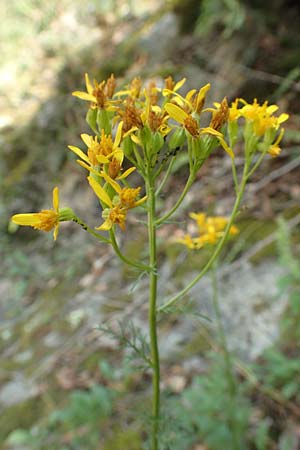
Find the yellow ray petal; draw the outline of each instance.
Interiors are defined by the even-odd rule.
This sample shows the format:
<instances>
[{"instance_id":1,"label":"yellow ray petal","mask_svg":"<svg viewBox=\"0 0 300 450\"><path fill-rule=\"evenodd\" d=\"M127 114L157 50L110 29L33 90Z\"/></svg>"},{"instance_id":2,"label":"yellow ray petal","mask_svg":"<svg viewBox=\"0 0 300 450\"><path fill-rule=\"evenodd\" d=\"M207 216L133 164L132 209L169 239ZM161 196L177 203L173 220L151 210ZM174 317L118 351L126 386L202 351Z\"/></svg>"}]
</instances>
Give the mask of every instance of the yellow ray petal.
<instances>
[{"instance_id":1,"label":"yellow ray petal","mask_svg":"<svg viewBox=\"0 0 300 450\"><path fill-rule=\"evenodd\" d=\"M89 176L88 179L90 185L99 199L104 203L111 208L113 207L112 201L107 193L99 183L93 178Z\"/></svg>"},{"instance_id":2,"label":"yellow ray petal","mask_svg":"<svg viewBox=\"0 0 300 450\"><path fill-rule=\"evenodd\" d=\"M55 187L53 190L53 207L56 212L58 212L59 208L59 192L58 187Z\"/></svg>"},{"instance_id":3,"label":"yellow ray petal","mask_svg":"<svg viewBox=\"0 0 300 450\"><path fill-rule=\"evenodd\" d=\"M116 178L119 180L124 179L129 176L132 172L136 170L136 167L132 167L128 169L119 176Z\"/></svg>"},{"instance_id":4,"label":"yellow ray petal","mask_svg":"<svg viewBox=\"0 0 300 450\"><path fill-rule=\"evenodd\" d=\"M117 147L118 147L121 141L122 133L123 121L121 121L118 126L117 129L115 138L114 142L114 146Z\"/></svg>"},{"instance_id":5,"label":"yellow ray petal","mask_svg":"<svg viewBox=\"0 0 300 450\"><path fill-rule=\"evenodd\" d=\"M218 139L220 143L223 148L229 155L233 160L235 158L234 154L232 150L227 144L223 138L219 137L218 138Z\"/></svg>"},{"instance_id":6,"label":"yellow ray petal","mask_svg":"<svg viewBox=\"0 0 300 450\"><path fill-rule=\"evenodd\" d=\"M120 150L115 150L112 154L115 159L121 164L122 164L124 157L124 153L122 149L118 149Z\"/></svg>"},{"instance_id":7,"label":"yellow ray petal","mask_svg":"<svg viewBox=\"0 0 300 450\"><path fill-rule=\"evenodd\" d=\"M131 136L131 140L136 144L140 146L142 146L141 140L135 135L133 133Z\"/></svg>"},{"instance_id":8,"label":"yellow ray petal","mask_svg":"<svg viewBox=\"0 0 300 450\"><path fill-rule=\"evenodd\" d=\"M112 221L110 219L106 219L104 223L100 226L95 228L97 230L102 230L107 231L111 229L113 225Z\"/></svg>"},{"instance_id":9,"label":"yellow ray petal","mask_svg":"<svg viewBox=\"0 0 300 450\"><path fill-rule=\"evenodd\" d=\"M217 137L223 137L223 134L216 130L210 127L205 127L200 130L200 134L210 134Z\"/></svg>"},{"instance_id":10,"label":"yellow ray petal","mask_svg":"<svg viewBox=\"0 0 300 450\"><path fill-rule=\"evenodd\" d=\"M196 89L192 89L194 90L191 90L187 93L185 98L187 102L190 102L191 98L193 97L196 92Z\"/></svg>"},{"instance_id":11,"label":"yellow ray petal","mask_svg":"<svg viewBox=\"0 0 300 450\"><path fill-rule=\"evenodd\" d=\"M92 95L82 91L76 91L72 92L72 95L79 98L83 100L89 101L94 103L98 102L97 101L96 97Z\"/></svg>"},{"instance_id":12,"label":"yellow ray petal","mask_svg":"<svg viewBox=\"0 0 300 450\"><path fill-rule=\"evenodd\" d=\"M186 78L184 78L182 79L176 83L174 87L174 91L176 91L180 89L186 81Z\"/></svg>"},{"instance_id":13,"label":"yellow ray petal","mask_svg":"<svg viewBox=\"0 0 300 450\"><path fill-rule=\"evenodd\" d=\"M147 196L144 196L144 197L135 202L135 207L139 206L144 203L147 199Z\"/></svg>"},{"instance_id":14,"label":"yellow ray petal","mask_svg":"<svg viewBox=\"0 0 300 450\"><path fill-rule=\"evenodd\" d=\"M40 219L38 215L38 213L28 213L26 214L17 214L13 216L12 215L11 221L15 223L15 224L27 226L34 226L40 223Z\"/></svg>"},{"instance_id":15,"label":"yellow ray petal","mask_svg":"<svg viewBox=\"0 0 300 450\"><path fill-rule=\"evenodd\" d=\"M117 182L110 177L105 172L101 172L100 175L102 177L109 183L118 194L121 192L121 188Z\"/></svg>"},{"instance_id":16,"label":"yellow ray petal","mask_svg":"<svg viewBox=\"0 0 300 450\"><path fill-rule=\"evenodd\" d=\"M73 152L87 163L90 164L89 158L88 157L82 150L77 147L69 145L68 148Z\"/></svg>"},{"instance_id":17,"label":"yellow ray petal","mask_svg":"<svg viewBox=\"0 0 300 450\"><path fill-rule=\"evenodd\" d=\"M278 118L278 124L280 124L284 122L289 119L289 114L285 113L282 113Z\"/></svg>"},{"instance_id":18,"label":"yellow ray petal","mask_svg":"<svg viewBox=\"0 0 300 450\"><path fill-rule=\"evenodd\" d=\"M189 116L185 111L178 106L174 104L170 103L168 103L165 105L165 109L172 118L182 124L184 123L184 122Z\"/></svg>"},{"instance_id":19,"label":"yellow ray petal","mask_svg":"<svg viewBox=\"0 0 300 450\"><path fill-rule=\"evenodd\" d=\"M93 141L92 136L89 135L85 133L83 133L82 135L81 133L81 138L88 148L90 148L92 144Z\"/></svg>"},{"instance_id":20,"label":"yellow ray petal","mask_svg":"<svg viewBox=\"0 0 300 450\"><path fill-rule=\"evenodd\" d=\"M93 87L91 83L89 78L88 73L85 73L85 80L87 91L90 94L94 93L93 92Z\"/></svg>"},{"instance_id":21,"label":"yellow ray petal","mask_svg":"<svg viewBox=\"0 0 300 450\"><path fill-rule=\"evenodd\" d=\"M53 237L55 241L56 241L58 234L59 228L58 224L56 225L55 226L53 234Z\"/></svg>"},{"instance_id":22,"label":"yellow ray petal","mask_svg":"<svg viewBox=\"0 0 300 450\"><path fill-rule=\"evenodd\" d=\"M96 158L100 164L105 164L109 163L109 161L108 157L107 157L104 155L96 155Z\"/></svg>"},{"instance_id":23,"label":"yellow ray petal","mask_svg":"<svg viewBox=\"0 0 300 450\"><path fill-rule=\"evenodd\" d=\"M86 164L82 161L80 160L76 160L77 163L81 166L87 170L91 173L92 173L97 176L99 176L99 171L98 171L91 166L90 166Z\"/></svg>"}]
</instances>

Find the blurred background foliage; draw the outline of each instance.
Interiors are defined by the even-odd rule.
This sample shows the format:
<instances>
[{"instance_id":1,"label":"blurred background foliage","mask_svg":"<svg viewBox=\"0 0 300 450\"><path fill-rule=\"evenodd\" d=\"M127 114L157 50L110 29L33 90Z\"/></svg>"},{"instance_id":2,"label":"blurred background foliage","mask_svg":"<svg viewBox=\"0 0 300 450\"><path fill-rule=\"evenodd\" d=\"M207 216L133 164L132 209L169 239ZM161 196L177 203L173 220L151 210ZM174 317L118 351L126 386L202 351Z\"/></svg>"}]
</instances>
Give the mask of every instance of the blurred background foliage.
<instances>
[{"instance_id":1,"label":"blurred background foliage","mask_svg":"<svg viewBox=\"0 0 300 450\"><path fill-rule=\"evenodd\" d=\"M148 401L149 373L139 371L130 349L121 348L120 342L94 327L114 318L134 321L126 340L144 339L136 329L145 327L145 280L113 261L111 252L97 245L72 223L64 226L55 247L50 236L25 229L16 230L8 221L15 212L35 211L49 204L53 185L60 185L63 205L69 205L93 224L99 220L96 201L86 187L84 176L67 149L68 144L79 145L80 133L89 131L84 121L86 106L70 95L73 90L83 88L85 71L99 80L113 73L124 83L138 75L147 80L154 76L159 82L170 73L177 81L186 75L188 88L212 83L211 101L240 96L250 101L256 98L278 103L281 110L291 113L280 158L266 160L261 171L251 183L239 221L240 235L227 249L227 259L220 272L225 327L234 356L236 381L238 385L237 427L244 450L290 450L299 448L300 386L299 341L300 293L299 264L300 68L300 9L298 1L286 0L188 0L184 1L66 0L12 0L1 5L0 136L0 242L1 246L0 293L0 447L11 450L23 449L68 450L75 449L132 450L144 448L146 415L144 406ZM161 320L165 414L162 421L162 450L231 450L232 419L227 408L228 396L223 367L212 324L197 313L210 316L210 291L205 281L200 290L192 292L189 306ZM232 199L230 169L223 154L216 153L203 169L187 203L183 205L182 218L192 209L206 209L209 213L228 214ZM183 254L181 249L167 243L167 237L176 231L176 225L170 225L159 237L162 252L162 284L166 284L165 294L182 285L207 255ZM171 205L184 183L185 172L182 157L163 200ZM141 229L132 237L129 231L123 247L135 257L140 254L145 237Z\"/></svg>"}]
</instances>

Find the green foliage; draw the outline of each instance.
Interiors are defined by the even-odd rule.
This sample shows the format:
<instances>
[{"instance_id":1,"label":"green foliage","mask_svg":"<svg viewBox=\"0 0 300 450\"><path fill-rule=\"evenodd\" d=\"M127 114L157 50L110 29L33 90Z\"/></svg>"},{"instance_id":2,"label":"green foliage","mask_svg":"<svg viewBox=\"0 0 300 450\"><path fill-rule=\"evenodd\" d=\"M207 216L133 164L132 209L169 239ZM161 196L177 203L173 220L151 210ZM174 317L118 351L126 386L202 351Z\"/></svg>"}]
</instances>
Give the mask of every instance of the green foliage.
<instances>
[{"instance_id":1,"label":"green foliage","mask_svg":"<svg viewBox=\"0 0 300 450\"><path fill-rule=\"evenodd\" d=\"M233 434L232 413L230 406L232 400L229 393L227 380L225 376L225 368L223 364L222 358L214 357L211 369L207 374L194 379L192 385L183 394L183 403L186 413L190 418L199 438L203 440L211 450L220 450L233 448ZM234 421L235 420L238 437L243 449L247 448L247 432L251 410L250 404L244 393L244 385L240 383L238 389L235 400Z\"/></svg>"},{"instance_id":2,"label":"green foliage","mask_svg":"<svg viewBox=\"0 0 300 450\"><path fill-rule=\"evenodd\" d=\"M201 12L197 24L196 31L202 35L207 34L214 26L221 24L224 28L224 36L229 37L234 31L238 30L243 26L245 19L245 9L239 0L202 0Z\"/></svg>"},{"instance_id":3,"label":"green foliage","mask_svg":"<svg viewBox=\"0 0 300 450\"><path fill-rule=\"evenodd\" d=\"M50 450L65 449L81 449L92 450L96 449L101 437L101 427L106 419L110 417L113 411L113 401L115 397L115 392L104 386L98 385L94 385L86 391L75 390L70 395L69 404L63 409L54 411L50 416L45 423L27 430L23 429L17 429L10 434L7 440L7 444L12 445L29 445L28 449L39 450L42 448L46 448ZM70 445L62 446L62 438L67 432Z\"/></svg>"},{"instance_id":4,"label":"green foliage","mask_svg":"<svg viewBox=\"0 0 300 450\"><path fill-rule=\"evenodd\" d=\"M282 328L283 338L287 340L292 340L299 343L300 335L299 323L300 319L300 260L292 250L293 246L290 230L282 217L278 221L277 243L280 263L284 267L286 272L285 275L280 278L278 284L280 295L286 294L288 297L288 304L286 312L282 319Z\"/></svg>"},{"instance_id":5,"label":"green foliage","mask_svg":"<svg viewBox=\"0 0 300 450\"><path fill-rule=\"evenodd\" d=\"M94 424L106 417L110 416L112 412L112 401L114 396L108 388L100 385L94 385L87 391L83 391L77 390L71 393L69 406L62 410L56 411L51 415L50 422L54 424L63 424L67 428L72 428L80 426L84 424Z\"/></svg>"},{"instance_id":6,"label":"green foliage","mask_svg":"<svg viewBox=\"0 0 300 450\"><path fill-rule=\"evenodd\" d=\"M300 359L285 355L283 352L276 348L270 348L264 354L264 363L260 365L256 364L256 372L259 378L265 387L279 390L286 399L290 399L295 398L298 402L300 399L299 389L300 385Z\"/></svg>"},{"instance_id":7,"label":"green foliage","mask_svg":"<svg viewBox=\"0 0 300 450\"><path fill-rule=\"evenodd\" d=\"M141 329L135 326L133 322L130 321L124 322L119 321L117 328L106 326L101 326L100 330L110 335L113 339L117 340L121 348L129 350L127 357L128 360L137 364L139 368L144 369L151 367L149 343L146 336L143 334Z\"/></svg>"}]
</instances>

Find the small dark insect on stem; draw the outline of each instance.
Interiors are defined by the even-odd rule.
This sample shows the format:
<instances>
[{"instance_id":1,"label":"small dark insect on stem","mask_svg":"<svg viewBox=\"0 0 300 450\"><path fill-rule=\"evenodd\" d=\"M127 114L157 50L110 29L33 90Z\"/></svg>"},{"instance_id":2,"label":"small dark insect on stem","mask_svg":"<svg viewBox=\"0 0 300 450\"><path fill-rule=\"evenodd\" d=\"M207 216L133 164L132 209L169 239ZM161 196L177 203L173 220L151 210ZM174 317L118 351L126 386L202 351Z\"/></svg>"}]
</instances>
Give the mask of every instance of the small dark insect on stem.
<instances>
[{"instance_id":1,"label":"small dark insect on stem","mask_svg":"<svg viewBox=\"0 0 300 450\"><path fill-rule=\"evenodd\" d=\"M86 224L82 223L78 218L74 218L72 219L73 221L74 222L80 225L82 228L83 229L86 231L87 231L87 227L88 228Z\"/></svg>"}]
</instances>

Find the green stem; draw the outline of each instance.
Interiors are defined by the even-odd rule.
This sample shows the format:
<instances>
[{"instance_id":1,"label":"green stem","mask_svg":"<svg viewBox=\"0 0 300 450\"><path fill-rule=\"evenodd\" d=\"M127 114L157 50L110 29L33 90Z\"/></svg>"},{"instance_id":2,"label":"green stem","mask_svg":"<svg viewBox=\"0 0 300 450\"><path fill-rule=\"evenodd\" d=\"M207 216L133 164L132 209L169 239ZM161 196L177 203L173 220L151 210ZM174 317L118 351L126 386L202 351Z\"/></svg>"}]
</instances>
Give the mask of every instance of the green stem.
<instances>
[{"instance_id":1,"label":"green stem","mask_svg":"<svg viewBox=\"0 0 300 450\"><path fill-rule=\"evenodd\" d=\"M259 166L261 163L267 152L267 148L266 150L264 150L256 162L251 169L247 174L247 180L249 179Z\"/></svg>"},{"instance_id":2,"label":"green stem","mask_svg":"<svg viewBox=\"0 0 300 450\"><path fill-rule=\"evenodd\" d=\"M115 252L120 259L125 263L140 270L149 272L153 269L150 266L139 263L131 260L124 255L121 251L118 245L114 232L111 228L110 233L110 237L112 246Z\"/></svg>"},{"instance_id":3,"label":"green stem","mask_svg":"<svg viewBox=\"0 0 300 450\"><path fill-rule=\"evenodd\" d=\"M232 450L240 450L238 424L236 418L237 407L236 403L237 393L237 389L233 371L233 367L232 358L228 346L227 339L223 325L219 301L219 297L217 279L217 259L212 266L211 275L212 289L213 293L212 297L213 308L216 318L218 337L224 357L225 370L225 374L227 382L230 401L229 410L229 423L232 433L232 443L233 445Z\"/></svg>"},{"instance_id":4,"label":"green stem","mask_svg":"<svg viewBox=\"0 0 300 450\"><path fill-rule=\"evenodd\" d=\"M175 157L172 157L172 158L166 171L162 180L160 184L156 190L156 195L158 198L158 196L165 185L168 179L172 169L173 165L175 161Z\"/></svg>"},{"instance_id":5,"label":"green stem","mask_svg":"<svg viewBox=\"0 0 300 450\"><path fill-rule=\"evenodd\" d=\"M90 234L105 243L106 243L110 244L112 242L110 240L99 234L91 228L81 219L77 216L74 215L72 219L74 222L78 224L85 230Z\"/></svg>"},{"instance_id":6,"label":"green stem","mask_svg":"<svg viewBox=\"0 0 300 450\"><path fill-rule=\"evenodd\" d=\"M158 450L158 433L159 425L160 403L160 367L158 343L157 332L157 313L156 309L157 293L157 272L156 268L157 262L156 236L155 213L156 215L154 182L150 173L146 181L146 191L148 198L148 227L149 249L149 264L152 269L149 275L149 327L150 337L151 359L153 371L152 380L152 393L153 397L152 402L152 417L151 450Z\"/></svg>"},{"instance_id":7,"label":"green stem","mask_svg":"<svg viewBox=\"0 0 300 450\"><path fill-rule=\"evenodd\" d=\"M237 195L239 185L238 182L237 174L234 159L231 160L232 166L232 172L234 183L235 191Z\"/></svg>"},{"instance_id":8,"label":"green stem","mask_svg":"<svg viewBox=\"0 0 300 450\"><path fill-rule=\"evenodd\" d=\"M168 213L167 213L156 221L156 225L158 226L167 220L178 208L181 204L189 190L194 181L195 177L194 173L190 173L190 174L187 181L185 186L180 196L175 204Z\"/></svg>"},{"instance_id":9,"label":"green stem","mask_svg":"<svg viewBox=\"0 0 300 450\"><path fill-rule=\"evenodd\" d=\"M245 188L247 179L246 175L248 167L245 166L244 172L240 186L239 192L237 194L236 200L232 211L231 216L228 222L224 233L211 257L205 266L197 276L183 289L181 291L158 308L158 312L163 312L179 300L205 275L212 266L214 262L219 255L228 236L232 225L238 212Z\"/></svg>"}]
</instances>

